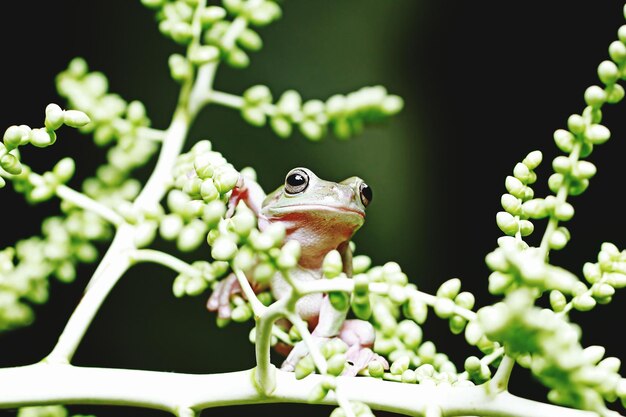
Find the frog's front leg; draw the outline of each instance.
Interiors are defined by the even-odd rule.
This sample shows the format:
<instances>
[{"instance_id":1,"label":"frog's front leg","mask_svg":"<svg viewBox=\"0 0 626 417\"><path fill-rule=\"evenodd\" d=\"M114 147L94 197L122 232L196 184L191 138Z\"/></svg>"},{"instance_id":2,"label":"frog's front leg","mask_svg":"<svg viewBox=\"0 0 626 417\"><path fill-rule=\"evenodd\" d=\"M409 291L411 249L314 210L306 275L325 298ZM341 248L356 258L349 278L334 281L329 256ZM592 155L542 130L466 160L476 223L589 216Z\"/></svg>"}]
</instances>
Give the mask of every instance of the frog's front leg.
<instances>
[{"instance_id":1,"label":"frog's front leg","mask_svg":"<svg viewBox=\"0 0 626 417\"><path fill-rule=\"evenodd\" d=\"M255 181L240 174L240 177L235 188L231 192L228 203L228 207L226 217L230 217L234 214L237 204L242 201L251 209L258 218L262 218L261 214L262 204L266 196L266 194L258 183Z\"/></svg>"}]
</instances>

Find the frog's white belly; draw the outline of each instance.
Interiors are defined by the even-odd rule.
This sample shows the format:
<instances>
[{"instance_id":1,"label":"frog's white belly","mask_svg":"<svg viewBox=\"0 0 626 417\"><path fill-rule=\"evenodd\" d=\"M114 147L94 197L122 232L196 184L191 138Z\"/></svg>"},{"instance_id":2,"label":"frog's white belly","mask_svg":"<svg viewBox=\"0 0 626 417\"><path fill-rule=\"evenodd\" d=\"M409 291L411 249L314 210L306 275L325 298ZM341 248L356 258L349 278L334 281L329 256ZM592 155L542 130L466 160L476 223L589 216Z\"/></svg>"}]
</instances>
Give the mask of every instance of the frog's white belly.
<instances>
[{"instance_id":1,"label":"frog's white belly","mask_svg":"<svg viewBox=\"0 0 626 417\"><path fill-rule=\"evenodd\" d=\"M308 321L319 316L321 306L323 297L323 293L316 293L306 295L299 299L296 304L296 310L299 316ZM272 279L271 284L271 290L275 299L280 299L288 295L292 289L290 285L285 280L280 273L276 273ZM321 270L317 269L306 269L299 266L291 271L292 278L296 281L311 281L320 279L322 275Z\"/></svg>"}]
</instances>

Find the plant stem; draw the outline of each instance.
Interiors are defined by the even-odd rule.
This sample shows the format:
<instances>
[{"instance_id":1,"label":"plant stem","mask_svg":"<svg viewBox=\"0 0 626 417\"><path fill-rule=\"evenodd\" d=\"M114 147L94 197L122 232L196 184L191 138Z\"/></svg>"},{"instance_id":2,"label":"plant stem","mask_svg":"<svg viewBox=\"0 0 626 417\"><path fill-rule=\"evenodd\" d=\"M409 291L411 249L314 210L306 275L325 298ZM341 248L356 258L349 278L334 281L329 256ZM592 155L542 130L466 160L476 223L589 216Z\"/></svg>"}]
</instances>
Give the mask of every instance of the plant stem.
<instances>
[{"instance_id":1,"label":"plant stem","mask_svg":"<svg viewBox=\"0 0 626 417\"><path fill-rule=\"evenodd\" d=\"M199 411L203 409L228 405L275 403L280 402L307 403L310 391L322 381L324 376L312 375L297 381L293 372L275 371L276 387L271 397L259 392L253 381L252 370L211 375L181 374L168 372L74 367L69 365L36 364L28 366L0 369L0 408L13 408L28 405L59 404L101 404L133 406L164 410L176 414L183 408ZM421 414L427 405L440 407L444 416L478 415L483 416L523 417L549 416L556 417L597 417L597 413L547 404L517 397L505 391L494 394L489 392L484 385L471 387L449 387L425 386L384 381L372 378L348 377L338 377L341 387L342 394L354 401L364 402L374 409L415 416ZM337 398L331 391L325 398L315 402L321 404L336 404Z\"/></svg>"},{"instance_id":2,"label":"plant stem","mask_svg":"<svg viewBox=\"0 0 626 417\"><path fill-rule=\"evenodd\" d=\"M489 381L489 387L492 392L499 392L506 391L508 387L508 383L513 369L515 364L515 360L506 354L502 359L494 377Z\"/></svg>"},{"instance_id":3,"label":"plant stem","mask_svg":"<svg viewBox=\"0 0 626 417\"><path fill-rule=\"evenodd\" d=\"M280 318L284 316L285 307L289 299L285 298L275 302L269 307L265 308L260 316L255 316L256 325L255 346L256 365L254 378L258 391L266 395L270 395L276 388L275 366L271 364L271 338L275 322Z\"/></svg>"},{"instance_id":4,"label":"plant stem","mask_svg":"<svg viewBox=\"0 0 626 417\"><path fill-rule=\"evenodd\" d=\"M201 272L189 264L170 254L156 250L148 249L140 249L129 252L129 255L132 262L152 262L161 264L179 273L192 277L197 277L201 276Z\"/></svg>"},{"instance_id":5,"label":"plant stem","mask_svg":"<svg viewBox=\"0 0 626 417\"><path fill-rule=\"evenodd\" d=\"M56 187L56 195L63 200L67 201L80 208L87 211L90 211L98 215L107 221L118 227L125 222L124 221L123 217L113 210L101 203L88 197L84 194L76 191L64 185L60 185Z\"/></svg>"},{"instance_id":6,"label":"plant stem","mask_svg":"<svg viewBox=\"0 0 626 417\"><path fill-rule=\"evenodd\" d=\"M262 316L267 307L260 302L253 290L248 280L243 271L239 269L235 269L234 272L243 291L250 305L255 316L258 317Z\"/></svg>"},{"instance_id":7,"label":"plant stem","mask_svg":"<svg viewBox=\"0 0 626 417\"><path fill-rule=\"evenodd\" d=\"M335 278L331 280L323 279L314 281L300 282L297 283L297 291L302 295L306 294L324 292L330 292L337 291L350 293L354 291L354 280L347 278ZM433 295L429 294L410 288L404 288L407 297L417 297L426 304L432 307L436 304L438 297ZM388 294L390 288L389 284L378 282L369 283L369 292L376 294ZM472 322L476 317L476 313L468 309L455 305L453 312L467 320Z\"/></svg>"}]
</instances>

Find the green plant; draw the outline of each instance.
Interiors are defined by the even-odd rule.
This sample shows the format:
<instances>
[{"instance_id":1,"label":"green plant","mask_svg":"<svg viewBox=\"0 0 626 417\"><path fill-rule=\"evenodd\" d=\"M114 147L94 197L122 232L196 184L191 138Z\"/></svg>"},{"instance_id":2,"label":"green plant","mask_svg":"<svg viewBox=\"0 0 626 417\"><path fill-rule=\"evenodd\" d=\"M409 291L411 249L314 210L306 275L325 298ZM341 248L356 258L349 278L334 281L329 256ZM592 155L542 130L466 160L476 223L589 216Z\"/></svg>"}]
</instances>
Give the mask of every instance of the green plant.
<instances>
[{"instance_id":1,"label":"green plant","mask_svg":"<svg viewBox=\"0 0 626 417\"><path fill-rule=\"evenodd\" d=\"M250 382L252 372L190 378L134 371L89 369L66 366L91 319L115 281L135 262L160 262L180 273L173 284L176 296L201 294L231 267L239 270L250 252L287 273L295 262L293 246L276 251L281 242L281 233L264 235L274 248L254 243L256 234L244 209L226 233L218 227L224 217L226 197L238 179L236 171L203 140L188 152L180 155L189 122L205 99L238 108L248 123L262 124L269 114L271 127L280 135L287 135L295 120L304 135L317 140L328 123L337 136L348 136L362 121L399 110L399 99L376 89L364 92L367 112L343 114L334 107L341 99L329 100L324 108L316 101L293 113L289 105L299 108L295 94L284 95L275 107L266 88L256 86L241 97L212 91L207 84L221 59L236 66L247 62L241 50L233 49L233 31L258 18L244 13L221 35L223 9L211 8L196 12L196 31L181 22L161 23L160 28L178 42L189 44L187 55L170 58L172 77L182 82L180 105L166 134L150 128L141 103L127 103L106 92L104 77L88 72L83 60L74 60L58 80L59 89L71 106L88 113L91 123L80 113L47 107L45 129L33 132L23 127L9 128L4 138L5 147L12 149L21 144L50 145L61 122L93 134L98 144L111 146L109 160L85 186L82 195L63 185L72 174L73 164L65 159L50 172L40 176L19 165L18 156L2 155L2 165L17 189L34 203L56 195L64 200L65 217L46 220L43 241L36 239L15 245L20 265L12 265L13 249L3 251L8 286L3 325L7 328L29 322L28 302L44 301L46 276L53 274L61 280L73 280L75 263L95 259L92 241L111 237L110 223L116 227L115 238L96 272L93 283L46 363L4 371L6 406L69 401L122 403L160 408L189 416L207 406L266 400L267 393L296 401L341 403L334 415L369 414L368 406L413 414L495 414L520 415L587 413L534 403L507 394L507 381L515 361L529 368L551 390L550 401L608 416L604 402L623 398L624 385L617 373L618 362L596 347L581 349L578 330L567 321L567 311L592 309L596 302L609 302L615 288L622 287L624 254L613 245L604 243L596 264L588 264L583 271L588 287L567 271L545 262L549 252L566 246L570 233L560 225L574 215L566 196L584 191L596 168L581 159L608 138L608 131L599 124L602 104L619 101L624 92L617 83L625 56L620 42L611 45L611 57L620 67L605 61L598 70L603 86L589 89L584 96L589 106L582 115L569 118L568 129L555 132L556 145L570 156L554 159L554 174L549 181L553 196L535 200L531 186L536 180L534 171L542 160L540 152L529 153L508 178L497 223L506 235L486 260L491 269L490 292L503 296L503 301L475 312L473 295L460 291L459 279L444 282L435 296L418 291L395 262L371 268L367 256L355 258L355 277L293 285L299 290L294 297L310 292L354 293L352 307L357 317L371 316L379 331L376 350L393 361L389 373L371 365L370 378L340 379L305 376L316 368L322 374L342 356L341 347L331 346L303 361L295 374L273 373L268 356L273 319L286 313L298 327L298 318L282 304L265 307L269 295L247 293L251 304L238 300L234 320L245 320L258 315L256 386ZM446 355L438 353L433 342L423 341L420 325L425 321L429 305L439 317L449 320L452 332L465 332L466 341L478 347L484 357L469 357L460 373ZM215 261L202 260L189 264L168 254L146 249L159 231L164 239L173 239L182 253L202 245L208 233ZM155 141L163 142L155 172L143 189L128 176L157 150ZM532 219L548 217L548 226L537 248L527 247L522 238L533 232ZM201 17L210 24L205 46L199 46L198 28ZM34 380L42 382L41 389L29 388L29 400L13 401ZM133 397L130 387L140 385L154 390L147 397ZM266 2L261 17L270 19L277 11L274 3ZM172 382L187 387L182 398L168 388ZM181 1L174 12L178 16L194 9ZM97 381L87 399L79 390ZM244 44L254 47L259 40L249 33ZM552 310L534 306L549 297ZM276 336L288 341L299 336L276 332ZM51 381L67 377L67 384L52 386ZM159 202L167 191L166 211ZM373 379L381 378L404 383L400 385ZM237 2L226 3L237 14ZM300 338L307 330L299 324ZM492 379L490 365L498 368ZM347 401L362 401L351 408ZM246 248L237 250L232 240ZM248 168L242 174L255 175Z\"/></svg>"}]
</instances>

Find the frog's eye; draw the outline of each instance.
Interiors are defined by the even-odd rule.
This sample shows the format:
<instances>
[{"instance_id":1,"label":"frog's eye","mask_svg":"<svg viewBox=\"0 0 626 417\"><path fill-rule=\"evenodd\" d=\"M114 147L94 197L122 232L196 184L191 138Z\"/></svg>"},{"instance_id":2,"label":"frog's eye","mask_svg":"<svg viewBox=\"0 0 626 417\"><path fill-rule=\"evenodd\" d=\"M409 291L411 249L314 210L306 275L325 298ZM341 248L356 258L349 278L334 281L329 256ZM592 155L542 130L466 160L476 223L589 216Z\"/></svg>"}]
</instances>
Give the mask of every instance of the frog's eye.
<instances>
[{"instance_id":1,"label":"frog's eye","mask_svg":"<svg viewBox=\"0 0 626 417\"><path fill-rule=\"evenodd\" d=\"M307 187L309 183L309 177L306 172L300 169L295 169L288 174L285 181L285 192L288 194L297 194L303 192Z\"/></svg>"},{"instance_id":2,"label":"frog's eye","mask_svg":"<svg viewBox=\"0 0 626 417\"><path fill-rule=\"evenodd\" d=\"M366 208L371 202L373 198L373 193L371 188L365 183L361 183L359 187L361 201Z\"/></svg>"}]
</instances>

